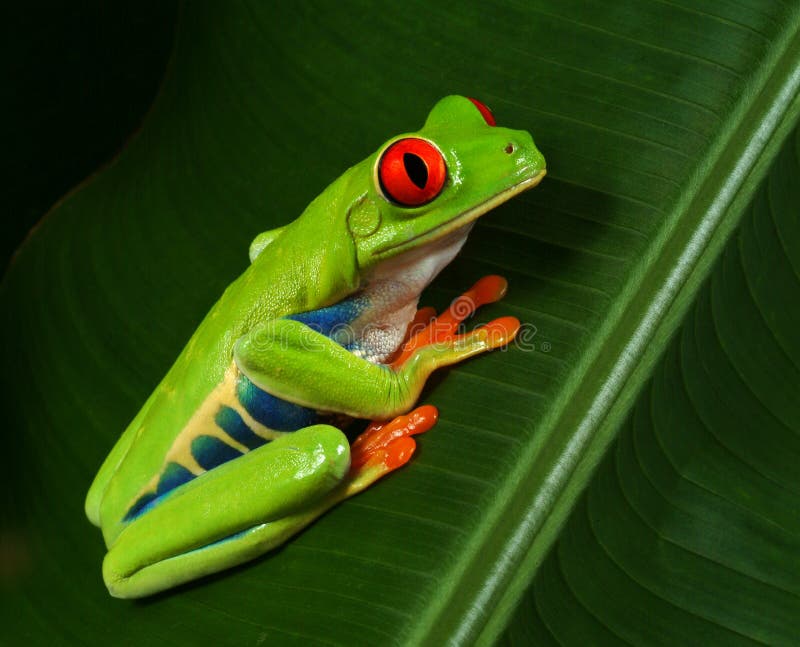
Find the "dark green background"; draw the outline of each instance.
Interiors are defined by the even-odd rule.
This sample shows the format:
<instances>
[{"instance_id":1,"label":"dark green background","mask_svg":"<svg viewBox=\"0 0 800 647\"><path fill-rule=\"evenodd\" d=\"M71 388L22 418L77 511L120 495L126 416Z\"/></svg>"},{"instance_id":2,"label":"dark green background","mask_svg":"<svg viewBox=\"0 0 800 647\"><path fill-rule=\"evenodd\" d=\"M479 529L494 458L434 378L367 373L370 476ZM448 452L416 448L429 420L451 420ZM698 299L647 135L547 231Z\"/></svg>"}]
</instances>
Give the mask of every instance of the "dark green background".
<instances>
[{"instance_id":1,"label":"dark green background","mask_svg":"<svg viewBox=\"0 0 800 647\"><path fill-rule=\"evenodd\" d=\"M33 7L3 9L3 74L6 98L3 103L3 199L5 215L2 219L2 264L5 271L7 259L32 227L58 199L114 156L129 136L139 126L154 97L164 73L173 44L177 2L123 0L119 2L45 2Z\"/></svg>"}]
</instances>

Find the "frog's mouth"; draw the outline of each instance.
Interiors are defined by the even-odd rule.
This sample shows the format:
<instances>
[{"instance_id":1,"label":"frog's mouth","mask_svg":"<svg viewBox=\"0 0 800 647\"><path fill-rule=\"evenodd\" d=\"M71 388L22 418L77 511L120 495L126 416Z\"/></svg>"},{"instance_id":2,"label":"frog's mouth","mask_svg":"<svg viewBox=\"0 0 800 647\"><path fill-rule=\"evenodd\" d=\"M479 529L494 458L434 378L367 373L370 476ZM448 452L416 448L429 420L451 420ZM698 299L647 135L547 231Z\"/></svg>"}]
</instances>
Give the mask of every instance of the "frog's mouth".
<instances>
[{"instance_id":1,"label":"frog's mouth","mask_svg":"<svg viewBox=\"0 0 800 647\"><path fill-rule=\"evenodd\" d=\"M373 251L373 256L393 255L401 253L408 248L423 245L442 237L455 230L459 229L522 192L537 186L546 174L546 169L542 169L536 175L528 177L453 218L440 224L429 230L399 243L395 243ZM521 169L520 174L523 174L530 169Z\"/></svg>"}]
</instances>

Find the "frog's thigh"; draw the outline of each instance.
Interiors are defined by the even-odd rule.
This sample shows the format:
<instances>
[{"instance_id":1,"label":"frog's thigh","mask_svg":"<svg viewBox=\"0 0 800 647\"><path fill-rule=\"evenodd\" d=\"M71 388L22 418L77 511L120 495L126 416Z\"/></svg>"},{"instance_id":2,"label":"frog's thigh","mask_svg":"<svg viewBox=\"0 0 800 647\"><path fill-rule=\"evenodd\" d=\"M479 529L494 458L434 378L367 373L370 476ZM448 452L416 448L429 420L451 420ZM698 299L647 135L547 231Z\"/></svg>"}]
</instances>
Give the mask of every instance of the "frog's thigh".
<instances>
[{"instance_id":1,"label":"frog's thigh","mask_svg":"<svg viewBox=\"0 0 800 647\"><path fill-rule=\"evenodd\" d=\"M150 406L155 397L155 393L145 404L136 417L129 425L115 444L100 467L90 487L85 500L85 512L89 520L96 526L100 527L100 510L101 502L109 483L130 449L141 427L141 422L145 417Z\"/></svg>"},{"instance_id":2,"label":"frog's thigh","mask_svg":"<svg viewBox=\"0 0 800 647\"><path fill-rule=\"evenodd\" d=\"M286 435L216 468L179 487L125 528L110 548L103 565L103 576L112 595L125 598L141 597L249 560L275 547L308 524L320 513L318 502L341 483L349 468L350 458L347 438L337 429L328 425L316 425Z\"/></svg>"},{"instance_id":3,"label":"frog's thigh","mask_svg":"<svg viewBox=\"0 0 800 647\"><path fill-rule=\"evenodd\" d=\"M130 448L139 428L134 422L125 431L115 444L100 467L91 485L86 497L84 506L87 518L96 526L100 527L100 507L103 496L111 479Z\"/></svg>"},{"instance_id":4,"label":"frog's thigh","mask_svg":"<svg viewBox=\"0 0 800 647\"><path fill-rule=\"evenodd\" d=\"M483 332L472 333L443 344L421 348L398 370L369 362L355 355L325 336L294 320L280 319L266 322L238 340L234 348L234 358L239 369L259 387L280 398L316 409L346 414L354 417L387 419L409 410L415 402L430 373L438 367L453 364L470 356L490 349Z\"/></svg>"}]
</instances>

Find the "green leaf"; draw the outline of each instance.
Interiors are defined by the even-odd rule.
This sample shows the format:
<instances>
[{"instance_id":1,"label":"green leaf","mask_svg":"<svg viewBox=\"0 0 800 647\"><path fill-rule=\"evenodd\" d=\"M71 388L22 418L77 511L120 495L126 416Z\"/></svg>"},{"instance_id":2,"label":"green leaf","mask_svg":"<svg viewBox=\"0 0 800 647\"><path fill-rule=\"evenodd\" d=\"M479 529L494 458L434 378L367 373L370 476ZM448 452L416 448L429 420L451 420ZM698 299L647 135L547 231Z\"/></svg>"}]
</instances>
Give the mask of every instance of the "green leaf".
<instances>
[{"instance_id":1,"label":"green leaf","mask_svg":"<svg viewBox=\"0 0 800 647\"><path fill-rule=\"evenodd\" d=\"M180 15L175 51L161 92L142 129L117 160L52 211L22 249L2 285L2 327L6 376L8 508L4 525L4 583L14 594L4 607L15 642L42 637L70 642L153 643L438 644L490 640L501 631L572 510L594 469L615 436L800 110L800 9L791 4L740 1L696 10L694 2L608 2L349 4L187 3ZM284 548L247 566L139 603L109 599L100 579L102 539L83 517L83 495L108 449L162 376L209 307L246 264L248 243L256 233L292 220L327 183L396 133L418 127L436 99L453 92L478 97L492 107L499 123L530 130L549 162L546 182L481 220L462 254L425 296L440 307L484 273L505 273L511 285L508 297L481 317L511 314L535 326L534 350L492 354L451 370L425 393L443 414L409 467L332 511ZM569 522L562 540L582 543Z\"/></svg>"},{"instance_id":2,"label":"green leaf","mask_svg":"<svg viewBox=\"0 0 800 647\"><path fill-rule=\"evenodd\" d=\"M632 410L619 435L518 608L501 644L750 644L793 645L800 634L800 513L796 502L800 491L800 400L797 396L800 383L800 206L800 130L795 130L712 273Z\"/></svg>"}]
</instances>

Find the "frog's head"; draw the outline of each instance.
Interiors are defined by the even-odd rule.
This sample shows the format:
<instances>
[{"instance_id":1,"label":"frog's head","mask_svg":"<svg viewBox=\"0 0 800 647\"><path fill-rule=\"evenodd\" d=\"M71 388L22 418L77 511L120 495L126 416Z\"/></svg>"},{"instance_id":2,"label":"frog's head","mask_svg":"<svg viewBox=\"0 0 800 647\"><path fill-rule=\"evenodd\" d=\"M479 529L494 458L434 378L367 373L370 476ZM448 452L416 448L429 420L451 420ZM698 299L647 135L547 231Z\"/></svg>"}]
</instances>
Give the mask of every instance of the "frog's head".
<instances>
[{"instance_id":1,"label":"frog's head","mask_svg":"<svg viewBox=\"0 0 800 647\"><path fill-rule=\"evenodd\" d=\"M348 227L356 245L358 265L363 275L389 260L415 250L448 247L460 247L473 222L480 216L517 194L538 184L545 175L545 161L528 132L498 127L487 107L475 100L459 96L449 96L437 102L420 131L392 138L360 166L364 174L370 173L367 190L348 209Z\"/></svg>"}]
</instances>

